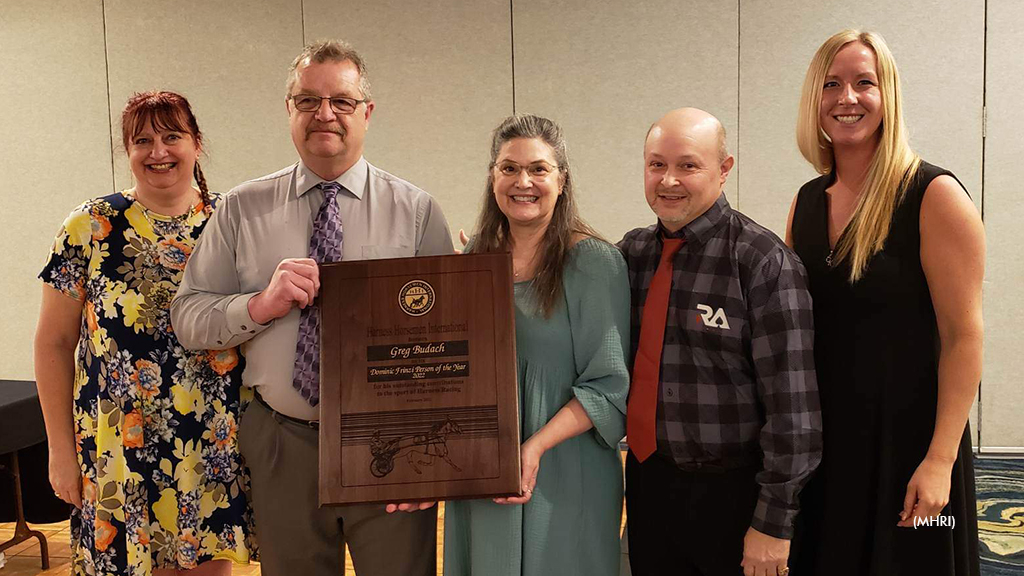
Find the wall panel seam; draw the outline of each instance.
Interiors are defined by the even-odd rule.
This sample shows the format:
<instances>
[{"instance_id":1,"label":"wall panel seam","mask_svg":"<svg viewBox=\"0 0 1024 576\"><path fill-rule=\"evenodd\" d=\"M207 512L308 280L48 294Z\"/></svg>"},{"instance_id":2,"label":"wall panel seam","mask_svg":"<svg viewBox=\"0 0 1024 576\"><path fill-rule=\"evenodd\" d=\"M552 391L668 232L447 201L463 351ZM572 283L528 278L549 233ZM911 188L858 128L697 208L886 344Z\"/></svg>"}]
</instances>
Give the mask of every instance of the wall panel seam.
<instances>
[{"instance_id":1,"label":"wall panel seam","mask_svg":"<svg viewBox=\"0 0 1024 576\"><path fill-rule=\"evenodd\" d=\"M982 88L981 167L980 211L984 230L985 194L986 133L987 113L987 51L988 29L988 0L984 1L983 27L983 45ZM978 384L977 397L977 420L975 428L975 449L979 454L982 446L983 410L982 388L984 384L984 372Z\"/></svg>"},{"instance_id":2,"label":"wall panel seam","mask_svg":"<svg viewBox=\"0 0 1024 576\"><path fill-rule=\"evenodd\" d=\"M981 155L981 178L980 203L981 217L984 223L985 207L985 183L986 167L985 163L986 157L987 123L987 81L988 27L988 0L985 0L984 4L983 27L983 51L982 55L983 59L982 74L982 119L981 134L982 138Z\"/></svg>"},{"instance_id":3,"label":"wall panel seam","mask_svg":"<svg viewBox=\"0 0 1024 576\"><path fill-rule=\"evenodd\" d=\"M100 0L101 14L101 19L103 31L103 40L106 92L107 101L108 123L108 134L110 150L111 178L111 191L115 191L116 186L115 167L114 157L115 153L113 133L114 131L114 125L112 109L113 103L111 99L110 80L109 57L109 50L107 38L107 30L105 8L105 0Z\"/></svg>"},{"instance_id":4,"label":"wall panel seam","mask_svg":"<svg viewBox=\"0 0 1024 576\"><path fill-rule=\"evenodd\" d=\"M737 88L736 97L737 95L736 117L737 121L735 143L736 141L735 157L741 159L740 151L741 121L741 14L742 4L741 0L737 0ZM740 181L742 166L735 166L736 196L736 209L741 210L741 188Z\"/></svg>"},{"instance_id":5,"label":"wall panel seam","mask_svg":"<svg viewBox=\"0 0 1024 576\"><path fill-rule=\"evenodd\" d=\"M512 93L512 115L516 114L516 109L515 62L515 44L514 21L514 11L513 0L509 0L510 36L511 73Z\"/></svg>"}]
</instances>

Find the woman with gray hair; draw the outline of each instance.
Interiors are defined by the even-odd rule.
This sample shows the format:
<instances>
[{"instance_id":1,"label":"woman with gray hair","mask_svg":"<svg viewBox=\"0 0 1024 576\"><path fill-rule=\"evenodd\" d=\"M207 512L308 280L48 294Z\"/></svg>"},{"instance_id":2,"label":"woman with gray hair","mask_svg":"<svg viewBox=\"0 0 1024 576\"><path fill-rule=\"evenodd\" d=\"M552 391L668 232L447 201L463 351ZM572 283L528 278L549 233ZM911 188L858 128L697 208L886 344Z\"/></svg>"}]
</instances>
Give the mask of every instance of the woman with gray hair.
<instances>
[{"instance_id":1,"label":"woman with gray hair","mask_svg":"<svg viewBox=\"0 0 1024 576\"><path fill-rule=\"evenodd\" d=\"M616 575L619 569L619 533L623 494L621 464L617 447L625 432L625 405L629 382L625 356L628 344L630 294L624 258L578 217L573 180L560 127L548 119L529 115L507 117L494 131L484 204L475 236L466 249L471 253L511 251L513 259L521 427L522 497L449 502L446 508L444 570L446 575Z\"/></svg>"}]
</instances>

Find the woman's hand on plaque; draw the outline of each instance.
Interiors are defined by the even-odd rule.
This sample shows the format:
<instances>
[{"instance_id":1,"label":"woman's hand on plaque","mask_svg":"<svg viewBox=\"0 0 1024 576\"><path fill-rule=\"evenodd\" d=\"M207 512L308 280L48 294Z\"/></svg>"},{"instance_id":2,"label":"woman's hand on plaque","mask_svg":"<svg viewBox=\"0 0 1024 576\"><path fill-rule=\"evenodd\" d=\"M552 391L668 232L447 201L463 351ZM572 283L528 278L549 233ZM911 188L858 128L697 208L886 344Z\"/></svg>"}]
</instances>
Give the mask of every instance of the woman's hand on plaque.
<instances>
[{"instance_id":1,"label":"woman's hand on plaque","mask_svg":"<svg viewBox=\"0 0 1024 576\"><path fill-rule=\"evenodd\" d=\"M499 498L495 498L494 502L500 504L524 504L530 501L536 488L540 460L545 450L535 436L527 440L521 447L521 482L522 496Z\"/></svg>"}]
</instances>

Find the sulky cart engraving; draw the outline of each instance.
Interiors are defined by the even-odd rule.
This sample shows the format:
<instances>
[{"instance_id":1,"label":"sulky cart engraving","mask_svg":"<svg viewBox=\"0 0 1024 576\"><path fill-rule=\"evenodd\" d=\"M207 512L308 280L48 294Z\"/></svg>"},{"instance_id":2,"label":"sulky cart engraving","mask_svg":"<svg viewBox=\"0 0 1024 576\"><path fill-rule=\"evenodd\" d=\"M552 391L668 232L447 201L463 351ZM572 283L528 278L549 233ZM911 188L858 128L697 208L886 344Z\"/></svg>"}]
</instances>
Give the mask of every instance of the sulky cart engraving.
<instances>
[{"instance_id":1,"label":"sulky cart engraving","mask_svg":"<svg viewBox=\"0 0 1024 576\"><path fill-rule=\"evenodd\" d=\"M432 466L437 459L443 460L455 470L461 473L462 469L450 459L448 447L446 443L449 434L462 434L462 430L458 423L448 417L443 422L433 425L426 434L416 434L399 436L387 441L381 439L380 429L375 430L370 440L370 450L373 458L370 464L370 471L376 478L381 478L389 474L394 468L396 459L405 456L409 464L417 474L422 474L421 466Z\"/></svg>"}]
</instances>

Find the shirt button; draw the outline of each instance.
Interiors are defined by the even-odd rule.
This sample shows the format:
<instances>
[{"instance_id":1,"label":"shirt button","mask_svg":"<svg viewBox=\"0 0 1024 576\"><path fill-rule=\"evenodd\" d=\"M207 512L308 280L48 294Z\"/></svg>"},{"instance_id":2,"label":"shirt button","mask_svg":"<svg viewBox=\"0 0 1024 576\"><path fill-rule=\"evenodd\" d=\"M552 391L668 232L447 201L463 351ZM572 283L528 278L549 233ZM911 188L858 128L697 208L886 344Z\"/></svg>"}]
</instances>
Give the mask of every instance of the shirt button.
<instances>
[{"instance_id":1,"label":"shirt button","mask_svg":"<svg viewBox=\"0 0 1024 576\"><path fill-rule=\"evenodd\" d=\"M217 340L217 343L218 345L222 345L223 343L221 340Z\"/></svg>"},{"instance_id":2,"label":"shirt button","mask_svg":"<svg viewBox=\"0 0 1024 576\"><path fill-rule=\"evenodd\" d=\"M672 389L668 389L667 391L667 395L670 397L674 396L673 390Z\"/></svg>"},{"instance_id":3,"label":"shirt button","mask_svg":"<svg viewBox=\"0 0 1024 576\"><path fill-rule=\"evenodd\" d=\"M250 330L250 334L255 334L255 330Z\"/></svg>"},{"instance_id":4,"label":"shirt button","mask_svg":"<svg viewBox=\"0 0 1024 576\"><path fill-rule=\"evenodd\" d=\"M241 328L242 330L246 330L249 328L245 325L242 325Z\"/></svg>"}]
</instances>

